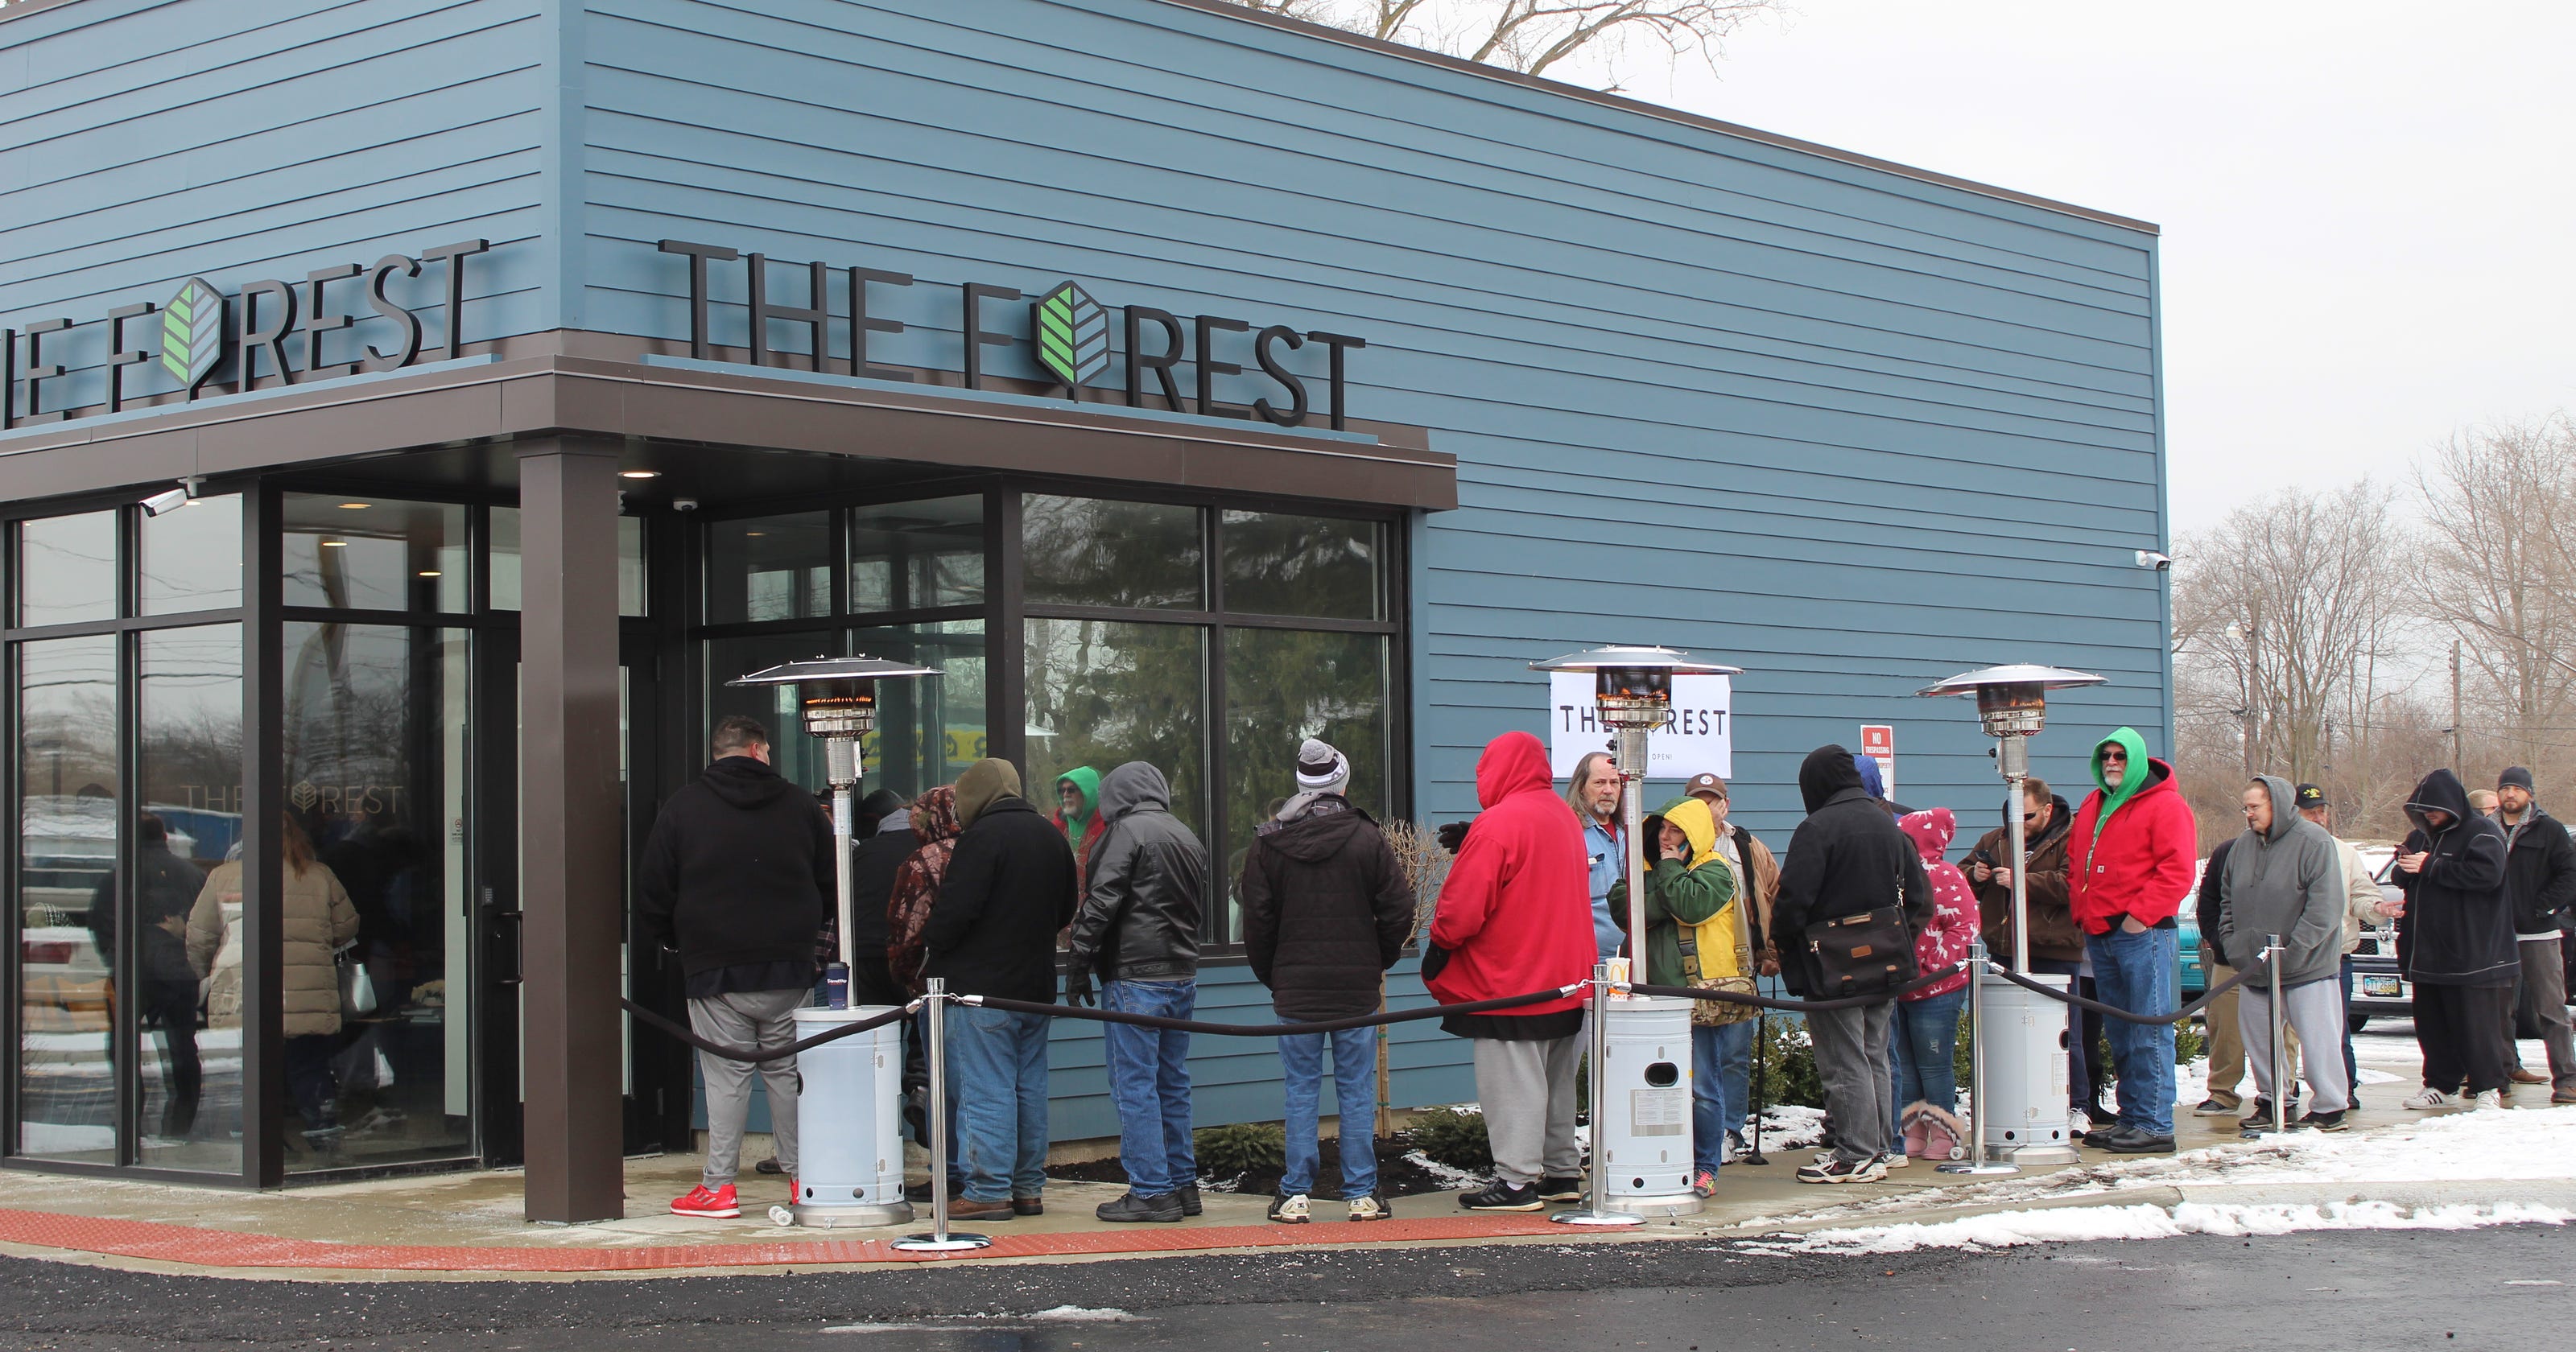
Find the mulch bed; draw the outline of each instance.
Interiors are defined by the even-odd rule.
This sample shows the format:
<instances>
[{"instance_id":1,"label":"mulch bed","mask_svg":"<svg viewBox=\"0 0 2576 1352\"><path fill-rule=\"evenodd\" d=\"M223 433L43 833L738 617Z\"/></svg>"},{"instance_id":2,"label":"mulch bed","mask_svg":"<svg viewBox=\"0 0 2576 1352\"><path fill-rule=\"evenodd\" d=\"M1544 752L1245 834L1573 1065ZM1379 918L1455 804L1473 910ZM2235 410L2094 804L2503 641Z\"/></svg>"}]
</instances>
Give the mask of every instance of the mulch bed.
<instances>
[{"instance_id":1,"label":"mulch bed","mask_svg":"<svg viewBox=\"0 0 2576 1352\"><path fill-rule=\"evenodd\" d=\"M1401 1136L1379 1138L1375 1141L1381 1191L1390 1198L1454 1191L1457 1182L1432 1173L1404 1157L1415 1147ZM1060 1180L1123 1184L1127 1178L1118 1160L1113 1157L1086 1163L1050 1166L1048 1176ZM1234 1179L1210 1183L1211 1188L1264 1196L1275 1193L1281 1172L1273 1169L1250 1171ZM1321 1143L1316 1185L1320 1197L1338 1196L1340 1141L1328 1138Z\"/></svg>"}]
</instances>

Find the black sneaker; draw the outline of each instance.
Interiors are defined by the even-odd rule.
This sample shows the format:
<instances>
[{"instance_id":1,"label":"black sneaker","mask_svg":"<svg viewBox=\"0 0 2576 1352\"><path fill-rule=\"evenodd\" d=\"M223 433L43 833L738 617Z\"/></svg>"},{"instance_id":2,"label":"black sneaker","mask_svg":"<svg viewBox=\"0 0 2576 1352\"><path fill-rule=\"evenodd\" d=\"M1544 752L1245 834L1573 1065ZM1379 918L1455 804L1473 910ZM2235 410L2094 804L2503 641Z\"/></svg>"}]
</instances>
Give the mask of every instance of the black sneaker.
<instances>
[{"instance_id":1,"label":"black sneaker","mask_svg":"<svg viewBox=\"0 0 2576 1352\"><path fill-rule=\"evenodd\" d=\"M2346 1111L2323 1112L2311 1111L2289 1124L2294 1129L2312 1130L2330 1133L2350 1130Z\"/></svg>"},{"instance_id":2,"label":"black sneaker","mask_svg":"<svg viewBox=\"0 0 2576 1352\"><path fill-rule=\"evenodd\" d=\"M761 1175L775 1176L782 1175L785 1171L779 1160L774 1156L759 1162L755 1167L755 1172Z\"/></svg>"},{"instance_id":3,"label":"black sneaker","mask_svg":"<svg viewBox=\"0 0 2576 1352\"><path fill-rule=\"evenodd\" d=\"M2115 1131L2103 1148L2113 1153L2135 1154L2174 1153L2176 1139L2170 1134L2151 1133L2141 1128L2127 1127Z\"/></svg>"},{"instance_id":4,"label":"black sneaker","mask_svg":"<svg viewBox=\"0 0 2576 1352\"><path fill-rule=\"evenodd\" d=\"M1194 1217L1203 1214L1203 1205L1199 1186L1194 1183L1183 1185L1177 1189L1180 1204L1184 1215Z\"/></svg>"},{"instance_id":5,"label":"black sneaker","mask_svg":"<svg viewBox=\"0 0 2576 1352\"><path fill-rule=\"evenodd\" d=\"M2240 1128L2249 1132L2268 1129L2273 1121L2273 1111L2271 1103L2264 1099L2256 1099L2247 1115L2239 1119ZM2285 1114L2284 1121L2296 1120L2291 1115Z\"/></svg>"},{"instance_id":6,"label":"black sneaker","mask_svg":"<svg viewBox=\"0 0 2576 1352\"><path fill-rule=\"evenodd\" d=\"M2088 1131L2080 1137L2081 1144L2088 1148L2103 1150L2112 1149L2111 1142L2124 1129L2115 1125Z\"/></svg>"},{"instance_id":7,"label":"black sneaker","mask_svg":"<svg viewBox=\"0 0 2576 1352\"><path fill-rule=\"evenodd\" d=\"M1544 1208L1546 1201L1537 1185L1514 1185L1498 1180L1482 1191L1460 1195L1460 1205L1465 1209L1476 1211L1515 1212L1535 1212Z\"/></svg>"},{"instance_id":8,"label":"black sneaker","mask_svg":"<svg viewBox=\"0 0 2576 1352\"><path fill-rule=\"evenodd\" d=\"M1177 1192L1148 1196L1140 1195L1131 1189L1119 1197L1096 1208L1096 1217L1105 1222L1179 1222L1185 1216Z\"/></svg>"},{"instance_id":9,"label":"black sneaker","mask_svg":"<svg viewBox=\"0 0 2576 1352\"><path fill-rule=\"evenodd\" d=\"M1844 1184L1882 1181L1886 1173L1884 1164L1874 1157L1856 1161L1846 1160L1837 1155L1834 1159L1801 1167L1795 1174L1796 1181L1803 1184Z\"/></svg>"},{"instance_id":10,"label":"black sneaker","mask_svg":"<svg viewBox=\"0 0 2576 1352\"><path fill-rule=\"evenodd\" d=\"M1728 1131L1725 1138L1727 1160L1731 1162L1735 1158L1751 1152L1742 1131Z\"/></svg>"},{"instance_id":11,"label":"black sneaker","mask_svg":"<svg viewBox=\"0 0 2576 1352\"><path fill-rule=\"evenodd\" d=\"M1349 1221L1359 1222L1389 1219L1393 1214L1391 1205L1381 1192L1374 1189L1367 1194L1346 1199Z\"/></svg>"},{"instance_id":12,"label":"black sneaker","mask_svg":"<svg viewBox=\"0 0 2576 1352\"><path fill-rule=\"evenodd\" d=\"M1584 1185L1582 1177L1545 1177L1536 1185L1539 1199L1550 1202L1581 1201L1584 1196Z\"/></svg>"},{"instance_id":13,"label":"black sneaker","mask_svg":"<svg viewBox=\"0 0 2576 1352\"><path fill-rule=\"evenodd\" d=\"M1282 1192L1275 1194L1267 1213L1267 1220L1283 1224L1308 1224L1312 1219L1310 1198L1304 1193L1291 1194Z\"/></svg>"},{"instance_id":14,"label":"black sneaker","mask_svg":"<svg viewBox=\"0 0 2576 1352\"><path fill-rule=\"evenodd\" d=\"M2225 1103L2214 1097L2204 1100L2193 1109L2193 1116L2211 1118L2221 1118L2234 1115L2239 1111L2238 1106Z\"/></svg>"}]
</instances>

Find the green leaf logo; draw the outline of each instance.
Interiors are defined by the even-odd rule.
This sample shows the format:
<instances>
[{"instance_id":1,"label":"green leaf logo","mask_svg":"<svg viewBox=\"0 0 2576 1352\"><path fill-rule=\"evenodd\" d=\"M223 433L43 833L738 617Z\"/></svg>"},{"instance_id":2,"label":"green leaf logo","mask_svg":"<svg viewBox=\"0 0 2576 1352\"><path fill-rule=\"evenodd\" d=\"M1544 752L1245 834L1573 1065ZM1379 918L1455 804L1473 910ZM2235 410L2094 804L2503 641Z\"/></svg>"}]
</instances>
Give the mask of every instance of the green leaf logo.
<instances>
[{"instance_id":1,"label":"green leaf logo","mask_svg":"<svg viewBox=\"0 0 2576 1352\"><path fill-rule=\"evenodd\" d=\"M1111 361L1108 312L1079 286L1067 281L1033 304L1033 335L1039 364L1068 389L1077 389L1107 371Z\"/></svg>"},{"instance_id":2,"label":"green leaf logo","mask_svg":"<svg viewBox=\"0 0 2576 1352\"><path fill-rule=\"evenodd\" d=\"M221 293L201 279L190 279L164 308L160 362L185 390L191 392L209 376L222 355L225 304Z\"/></svg>"}]
</instances>

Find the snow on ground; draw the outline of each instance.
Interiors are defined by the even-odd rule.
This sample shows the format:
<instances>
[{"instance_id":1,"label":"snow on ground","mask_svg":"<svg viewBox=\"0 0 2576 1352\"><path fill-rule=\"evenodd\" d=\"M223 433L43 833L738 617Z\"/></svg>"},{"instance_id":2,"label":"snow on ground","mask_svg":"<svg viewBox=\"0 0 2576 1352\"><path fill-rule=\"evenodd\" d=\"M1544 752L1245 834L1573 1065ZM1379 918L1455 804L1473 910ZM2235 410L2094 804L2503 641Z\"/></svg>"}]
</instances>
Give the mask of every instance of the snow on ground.
<instances>
[{"instance_id":1,"label":"snow on ground","mask_svg":"<svg viewBox=\"0 0 2576 1352\"><path fill-rule=\"evenodd\" d=\"M2576 1106L2443 1113L2387 1127L2333 1134L2295 1132L2254 1151L2202 1150L2166 1158L2142 1157L2124 1185L2189 1185L2196 1182L2395 1183L2489 1180L2530 1181L2576 1179Z\"/></svg>"},{"instance_id":2,"label":"snow on ground","mask_svg":"<svg viewBox=\"0 0 2576 1352\"><path fill-rule=\"evenodd\" d=\"M2082 1207L1986 1215L1941 1222L1824 1230L1791 1239L1738 1240L1739 1251L1775 1254L1895 1254L1935 1247L1983 1251L2047 1243L2166 1238L2185 1235L2266 1236L2321 1230L2462 1230L2509 1224L2567 1224L2576 1214L2552 1207L2515 1203L2408 1208L2376 1201L2315 1205L2182 1204L2171 1208L2149 1205Z\"/></svg>"}]
</instances>

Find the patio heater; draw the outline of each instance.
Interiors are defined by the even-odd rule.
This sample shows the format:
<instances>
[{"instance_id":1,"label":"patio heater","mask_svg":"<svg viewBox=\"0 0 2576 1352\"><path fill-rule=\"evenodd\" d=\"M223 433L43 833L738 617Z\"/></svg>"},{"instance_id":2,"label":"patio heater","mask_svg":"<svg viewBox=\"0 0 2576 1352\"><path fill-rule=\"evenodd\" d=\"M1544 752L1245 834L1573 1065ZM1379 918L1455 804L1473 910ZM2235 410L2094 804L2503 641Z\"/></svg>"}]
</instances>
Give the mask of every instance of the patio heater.
<instances>
[{"instance_id":1,"label":"patio heater","mask_svg":"<svg viewBox=\"0 0 2576 1352\"><path fill-rule=\"evenodd\" d=\"M800 1151L797 1195L785 1210L791 1223L816 1228L879 1226L909 1221L914 1213L903 1195L903 1157L899 1121L902 1050L900 1022L813 1048L797 1058L802 1085L799 1101ZM804 732L823 740L826 776L832 792L838 958L826 981L840 1007L800 1008L794 1014L799 1041L885 1011L884 1007L846 1008L853 933L851 858L854 787L861 777L860 740L875 728L877 680L940 675L939 670L863 656L792 661L736 678L730 687L790 687L798 700Z\"/></svg>"},{"instance_id":2,"label":"patio heater","mask_svg":"<svg viewBox=\"0 0 2576 1352\"><path fill-rule=\"evenodd\" d=\"M1982 941L1975 947L1976 976L1972 983L1972 1154L1968 1163L1938 1166L1952 1173L2009 1173L2023 1166L2078 1163L2068 1123L2068 1029L2083 1026L2068 1016L2068 1006L1993 975ZM2101 675L2020 663L1959 674L1916 693L1922 696L1973 696L1984 733L1997 739L1996 761L2009 789L2005 807L2012 857L2013 970L2034 982L2070 986L2073 979L2030 973L2026 883L2027 851L2022 806L2029 768L2028 739L2043 729L2046 690L2104 684Z\"/></svg>"},{"instance_id":3,"label":"patio heater","mask_svg":"<svg viewBox=\"0 0 2576 1352\"><path fill-rule=\"evenodd\" d=\"M1586 1205L1552 1218L1566 1224L1619 1226L1638 1223L1645 1215L1695 1215L1702 1207L1689 1185L1692 1160L1690 1015L1695 1001L1637 996L1626 988L1644 977L1641 961L1615 957L1597 969L1590 1032L1590 1100L1593 1106L1593 1163ZM1537 671L1589 672L1595 676L1595 707L1599 723L1610 731L1615 765L1622 779L1622 822L1626 845L1625 878L1645 878L1642 798L1648 767L1648 734L1670 720L1675 675L1736 675L1741 668L1699 661L1666 647L1613 645L1530 665ZM1645 925L1645 894L1640 884L1628 889L1630 951L1641 955Z\"/></svg>"}]
</instances>

